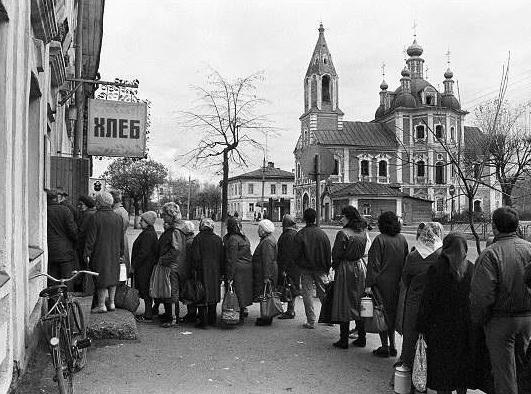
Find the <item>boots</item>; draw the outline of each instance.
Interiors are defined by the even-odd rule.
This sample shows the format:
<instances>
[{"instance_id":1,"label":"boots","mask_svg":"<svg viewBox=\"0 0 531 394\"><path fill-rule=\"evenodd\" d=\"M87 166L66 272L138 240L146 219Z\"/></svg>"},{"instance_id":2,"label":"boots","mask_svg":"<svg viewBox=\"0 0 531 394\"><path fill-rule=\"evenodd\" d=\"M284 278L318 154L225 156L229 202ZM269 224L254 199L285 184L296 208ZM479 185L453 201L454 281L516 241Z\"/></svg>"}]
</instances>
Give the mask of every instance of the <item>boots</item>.
<instances>
[{"instance_id":1,"label":"boots","mask_svg":"<svg viewBox=\"0 0 531 394\"><path fill-rule=\"evenodd\" d=\"M360 320L356 322L356 326L358 330L358 338L352 342L352 345L358 347L362 347L362 348L366 346L366 334L364 321Z\"/></svg>"},{"instance_id":2,"label":"boots","mask_svg":"<svg viewBox=\"0 0 531 394\"><path fill-rule=\"evenodd\" d=\"M108 288L109 298L108 310L110 311L114 311L116 309L115 306L115 302L116 286L112 286Z\"/></svg>"},{"instance_id":3,"label":"boots","mask_svg":"<svg viewBox=\"0 0 531 394\"><path fill-rule=\"evenodd\" d=\"M350 322L342 322L344 323L340 323L340 340L334 343L333 342L333 346L341 349L348 349L349 346L348 341L349 330Z\"/></svg>"},{"instance_id":4,"label":"boots","mask_svg":"<svg viewBox=\"0 0 531 394\"><path fill-rule=\"evenodd\" d=\"M96 291L97 299L95 305L96 305L91 311L91 313L103 313L107 312L107 309L105 305L105 301L107 296L107 289L105 288L97 288Z\"/></svg>"}]
</instances>

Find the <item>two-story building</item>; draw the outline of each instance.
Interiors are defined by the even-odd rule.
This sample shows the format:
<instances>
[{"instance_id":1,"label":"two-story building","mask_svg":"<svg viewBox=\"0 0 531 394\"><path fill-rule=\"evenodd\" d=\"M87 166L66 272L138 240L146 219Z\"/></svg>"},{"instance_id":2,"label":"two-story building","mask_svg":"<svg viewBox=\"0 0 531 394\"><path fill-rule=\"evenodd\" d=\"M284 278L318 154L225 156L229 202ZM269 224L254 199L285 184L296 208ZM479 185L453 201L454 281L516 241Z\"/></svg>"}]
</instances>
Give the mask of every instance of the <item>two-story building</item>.
<instances>
[{"instance_id":1,"label":"two-story building","mask_svg":"<svg viewBox=\"0 0 531 394\"><path fill-rule=\"evenodd\" d=\"M294 177L292 172L285 171L274 167L274 162L269 162L264 166L256 170L229 178L228 183L228 208L229 214L233 215L237 212L240 218L251 221L257 219L259 213L261 218L266 217L275 221L280 221L284 215L292 212Z\"/></svg>"}]
</instances>

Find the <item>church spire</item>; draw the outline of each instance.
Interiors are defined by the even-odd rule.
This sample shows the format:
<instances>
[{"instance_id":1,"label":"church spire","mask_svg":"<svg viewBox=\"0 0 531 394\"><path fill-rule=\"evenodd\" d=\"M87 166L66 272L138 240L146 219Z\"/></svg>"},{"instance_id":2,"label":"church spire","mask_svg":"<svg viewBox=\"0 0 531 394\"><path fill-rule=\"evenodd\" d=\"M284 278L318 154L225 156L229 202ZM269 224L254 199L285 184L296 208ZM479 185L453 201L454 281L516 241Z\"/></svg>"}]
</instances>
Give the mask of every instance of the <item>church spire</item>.
<instances>
[{"instance_id":1,"label":"church spire","mask_svg":"<svg viewBox=\"0 0 531 394\"><path fill-rule=\"evenodd\" d=\"M325 30L322 23L321 23L318 30L319 32L319 36L314 50L306 73L306 77L307 77L313 74L323 75L328 73L332 76L337 76L327 44L324 35Z\"/></svg>"}]
</instances>

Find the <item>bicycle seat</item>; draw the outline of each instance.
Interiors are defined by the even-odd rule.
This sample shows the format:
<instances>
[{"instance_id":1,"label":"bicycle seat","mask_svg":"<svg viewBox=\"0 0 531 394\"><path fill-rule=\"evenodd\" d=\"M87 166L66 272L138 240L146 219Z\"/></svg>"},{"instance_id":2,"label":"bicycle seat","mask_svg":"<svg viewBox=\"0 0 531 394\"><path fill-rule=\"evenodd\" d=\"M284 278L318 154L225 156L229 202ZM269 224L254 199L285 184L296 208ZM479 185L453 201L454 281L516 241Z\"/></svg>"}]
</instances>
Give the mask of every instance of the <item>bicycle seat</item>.
<instances>
[{"instance_id":1,"label":"bicycle seat","mask_svg":"<svg viewBox=\"0 0 531 394\"><path fill-rule=\"evenodd\" d=\"M42 290L39 294L40 297L51 297L56 295L60 292L67 288L67 286L63 284L59 284L61 285L56 285L48 287Z\"/></svg>"}]
</instances>

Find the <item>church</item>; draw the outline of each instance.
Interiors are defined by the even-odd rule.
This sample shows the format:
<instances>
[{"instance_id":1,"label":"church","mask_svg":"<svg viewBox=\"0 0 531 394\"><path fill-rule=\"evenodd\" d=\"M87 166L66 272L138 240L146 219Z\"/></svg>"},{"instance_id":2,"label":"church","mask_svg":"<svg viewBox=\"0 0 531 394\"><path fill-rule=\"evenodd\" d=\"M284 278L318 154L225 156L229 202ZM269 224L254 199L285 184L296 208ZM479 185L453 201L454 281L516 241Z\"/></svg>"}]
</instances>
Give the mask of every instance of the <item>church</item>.
<instances>
[{"instance_id":1,"label":"church","mask_svg":"<svg viewBox=\"0 0 531 394\"><path fill-rule=\"evenodd\" d=\"M440 92L424 78L423 48L415 40L407 49L407 61L399 77L400 85L393 91L384 79L380 85L379 102L373 121L346 121L338 100L339 80L324 34L323 24L318 28L319 34L304 80L304 113L300 116L301 130L294 152L295 160L295 213L299 218L307 207L316 207L315 179L305 172L301 162L305 150L314 144L327 149L334 155L335 169L332 175L321 181L320 198L322 219L326 221L338 216L343 205L350 204L356 206L362 214L377 217L383 211L392 210L407 223L447 216L465 209L468 203L460 191L459 178L447 152L451 151L454 155L462 155L467 146L473 146L481 136L479 128L463 125L468 112L462 109L454 90L453 72L448 68L443 76L444 91ZM500 205L500 196L485 185L479 188L474 200L474 211L487 213Z\"/></svg>"}]
</instances>

